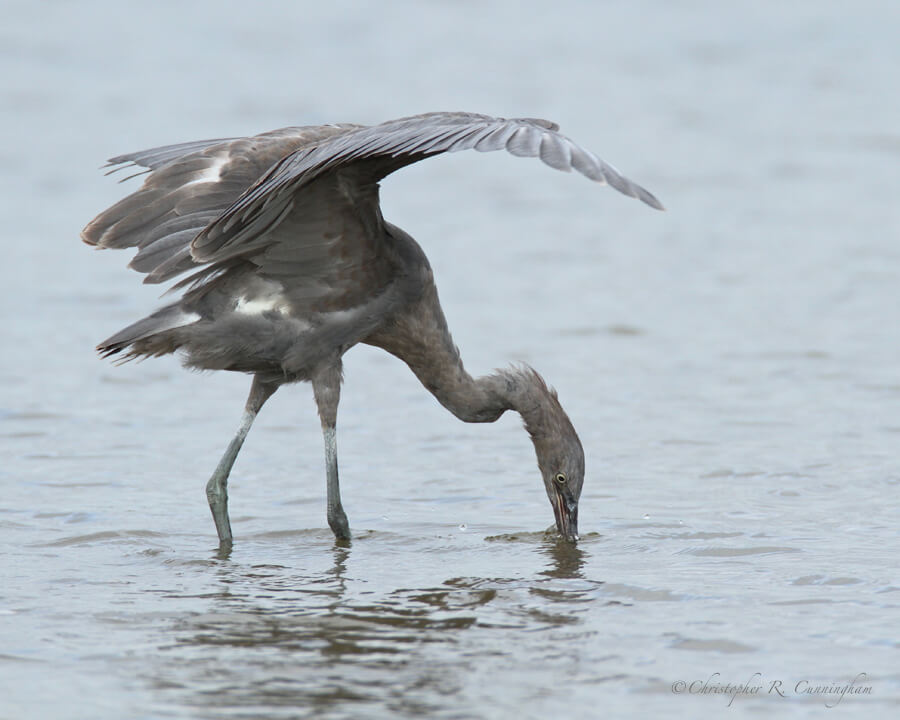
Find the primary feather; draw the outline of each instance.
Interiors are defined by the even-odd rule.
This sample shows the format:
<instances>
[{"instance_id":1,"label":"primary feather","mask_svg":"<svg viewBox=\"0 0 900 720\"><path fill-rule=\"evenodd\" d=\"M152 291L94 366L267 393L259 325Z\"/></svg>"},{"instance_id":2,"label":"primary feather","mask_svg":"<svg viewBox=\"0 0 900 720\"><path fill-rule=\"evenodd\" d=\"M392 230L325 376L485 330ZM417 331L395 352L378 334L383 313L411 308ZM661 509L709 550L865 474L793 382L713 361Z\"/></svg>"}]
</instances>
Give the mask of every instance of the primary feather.
<instances>
[{"instance_id":1,"label":"primary feather","mask_svg":"<svg viewBox=\"0 0 900 720\"><path fill-rule=\"evenodd\" d=\"M549 166L562 171L573 170L661 210L661 204L651 193L621 175L616 169L558 132L556 124L540 119L504 119L475 114L437 112L398 119L373 126L346 124L285 128L250 137L189 142L113 157L108 164L116 170L130 166L144 167L149 174L141 188L96 217L81 233L85 242L104 248L140 248L130 266L146 275L145 282L163 282L205 264L260 254L278 240L272 233L288 215L297 215L297 203L310 213L310 203L302 201L304 191L316 195L316 201L341 205L340 193L365 190L399 168L437 154L472 149L484 152L504 149L516 156L538 157ZM288 242L304 242L301 237Z\"/></svg>"}]
</instances>

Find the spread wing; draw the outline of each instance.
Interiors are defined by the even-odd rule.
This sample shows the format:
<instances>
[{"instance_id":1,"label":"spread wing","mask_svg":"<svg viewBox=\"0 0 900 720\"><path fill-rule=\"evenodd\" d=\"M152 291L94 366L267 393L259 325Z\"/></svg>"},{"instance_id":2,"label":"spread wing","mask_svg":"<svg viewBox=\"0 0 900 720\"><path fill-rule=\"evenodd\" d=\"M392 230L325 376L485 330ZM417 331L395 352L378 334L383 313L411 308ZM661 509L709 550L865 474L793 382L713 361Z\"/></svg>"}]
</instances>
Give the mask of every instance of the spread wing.
<instances>
[{"instance_id":1,"label":"spread wing","mask_svg":"<svg viewBox=\"0 0 900 720\"><path fill-rule=\"evenodd\" d=\"M129 168L142 167L135 175L150 173L141 188L101 213L83 229L81 236L86 243L103 248L139 248L129 267L147 274L145 282L160 283L197 266L190 254L190 242L206 227L216 220L274 164L300 147L358 127L352 124L285 128L250 137L197 141L155 148L111 158L106 166L113 168L110 173Z\"/></svg>"},{"instance_id":2,"label":"spread wing","mask_svg":"<svg viewBox=\"0 0 900 720\"><path fill-rule=\"evenodd\" d=\"M200 263L217 262L258 252L271 245L270 232L295 211L295 204L303 195L304 189L331 175L342 175L352 167L354 188L376 183L387 175L402 167L440 153L471 149L482 151L506 150L514 155L539 158L553 168L565 171L574 169L594 181L611 186L626 195L637 198L654 208L662 209L662 205L651 193L622 175L614 168L558 132L558 126L545 120L531 119L505 119L466 113L428 113L352 130L300 148L283 158L268 171L265 176L193 239L190 249L192 258Z\"/></svg>"},{"instance_id":3,"label":"spread wing","mask_svg":"<svg viewBox=\"0 0 900 720\"><path fill-rule=\"evenodd\" d=\"M147 275L145 282L161 282L202 265L208 266L179 284L210 277L233 263L250 259L263 275L289 278L294 294L336 298L342 293L347 303L367 271L376 273L382 281L389 270L381 266L377 185L382 178L401 167L441 153L470 149L482 151L506 150L516 156L537 157L555 169L577 172L659 209L663 207L653 195L559 132L556 124L536 119L505 119L466 113L427 113L371 126L345 125L287 128L247 138L202 141L158 148L113 158L109 165L137 165L150 172L140 189L97 216L81 233L85 242L99 247L140 249L129 266Z\"/></svg>"}]
</instances>

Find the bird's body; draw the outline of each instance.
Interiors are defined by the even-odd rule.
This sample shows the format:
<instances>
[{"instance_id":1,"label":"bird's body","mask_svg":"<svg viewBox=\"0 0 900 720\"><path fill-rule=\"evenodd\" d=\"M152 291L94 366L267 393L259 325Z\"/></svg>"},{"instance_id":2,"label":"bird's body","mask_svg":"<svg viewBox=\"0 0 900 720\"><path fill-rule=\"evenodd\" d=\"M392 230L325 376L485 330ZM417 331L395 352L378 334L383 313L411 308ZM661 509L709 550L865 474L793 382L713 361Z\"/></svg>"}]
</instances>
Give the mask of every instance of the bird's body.
<instances>
[{"instance_id":1,"label":"bird's body","mask_svg":"<svg viewBox=\"0 0 900 720\"><path fill-rule=\"evenodd\" d=\"M585 469L579 438L553 392L531 368L508 369L474 380L465 370L443 316L427 257L407 233L385 221L379 207L378 182L395 169L438 153L471 148L537 156L556 169L573 169L660 208L654 197L557 132L554 124L538 120L506 120L463 113L432 113L373 126L333 125L282 129L254 137L186 143L113 158L109 165L137 164L151 173L141 188L94 219L81 234L85 242L100 247L139 247L131 267L147 274L146 282L159 282L194 271L174 287L184 291L180 299L110 337L97 348L106 356L125 352L124 359L181 352L188 367L248 372L255 377L241 426L206 488L221 543L231 542L225 482L254 416L280 384L311 380L325 436L329 523L338 538L350 537L338 490L335 430L343 354L358 342L378 346L402 359L445 407L466 422L492 422L508 409L519 411L531 436L560 532L574 540L577 532L577 502Z\"/></svg>"}]
</instances>

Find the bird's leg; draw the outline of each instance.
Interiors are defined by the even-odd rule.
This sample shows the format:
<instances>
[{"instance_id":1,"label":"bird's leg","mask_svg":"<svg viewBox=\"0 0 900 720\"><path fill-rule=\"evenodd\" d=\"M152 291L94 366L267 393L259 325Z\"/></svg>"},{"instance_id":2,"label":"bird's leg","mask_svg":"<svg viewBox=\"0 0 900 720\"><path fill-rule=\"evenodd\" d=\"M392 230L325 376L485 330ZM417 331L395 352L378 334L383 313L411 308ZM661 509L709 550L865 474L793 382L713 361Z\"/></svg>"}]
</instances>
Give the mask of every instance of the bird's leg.
<instances>
[{"instance_id":1,"label":"bird's leg","mask_svg":"<svg viewBox=\"0 0 900 720\"><path fill-rule=\"evenodd\" d=\"M227 481L231 470L244 441L259 411L268 398L278 389L278 383L264 382L258 376L254 377L239 428L218 464L206 487L206 493L215 523L221 545L230 544L232 536L227 506Z\"/></svg>"},{"instance_id":2,"label":"bird's leg","mask_svg":"<svg viewBox=\"0 0 900 720\"><path fill-rule=\"evenodd\" d=\"M339 484L336 439L336 418L340 395L341 371L342 365L339 358L332 363L316 371L311 378L316 402L323 432L325 448L327 492L327 521L337 540L350 540L349 522L341 504Z\"/></svg>"}]
</instances>

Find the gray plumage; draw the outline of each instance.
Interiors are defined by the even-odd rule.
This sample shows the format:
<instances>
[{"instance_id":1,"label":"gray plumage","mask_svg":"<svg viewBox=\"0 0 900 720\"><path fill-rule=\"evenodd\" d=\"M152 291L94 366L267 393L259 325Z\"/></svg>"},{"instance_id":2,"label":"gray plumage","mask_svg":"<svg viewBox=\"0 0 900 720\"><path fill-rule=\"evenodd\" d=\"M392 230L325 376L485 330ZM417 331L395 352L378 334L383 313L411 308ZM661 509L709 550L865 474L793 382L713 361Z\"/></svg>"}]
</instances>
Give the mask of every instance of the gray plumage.
<instances>
[{"instance_id":1,"label":"gray plumage","mask_svg":"<svg viewBox=\"0 0 900 720\"><path fill-rule=\"evenodd\" d=\"M84 242L102 248L139 248L129 266L145 275L145 282L158 283L189 273L171 289L183 291L180 299L113 335L97 347L102 356L121 354L122 360L181 352L188 367L242 371L254 375L241 426L206 487L221 544L232 542L227 509L227 476L257 412L281 384L311 380L325 438L329 524L338 538L349 538L349 527L340 502L335 432L343 353L359 342L381 347L405 361L429 391L449 410L465 422L492 422L508 409L519 412L533 441L544 484L562 536L577 540L577 505L584 476L584 450L555 393L531 367L510 368L476 380L466 372L446 324L427 259L416 241L381 216L377 183L395 170L433 155L467 149L507 151L517 156L538 157L553 169L572 170L662 210L657 198L558 132L556 124L536 119L503 119L467 113L429 113L370 126L346 124L286 128L250 137L188 142L111 158L110 172L136 167L148 174L141 188L97 216L82 232Z\"/></svg>"}]
</instances>

